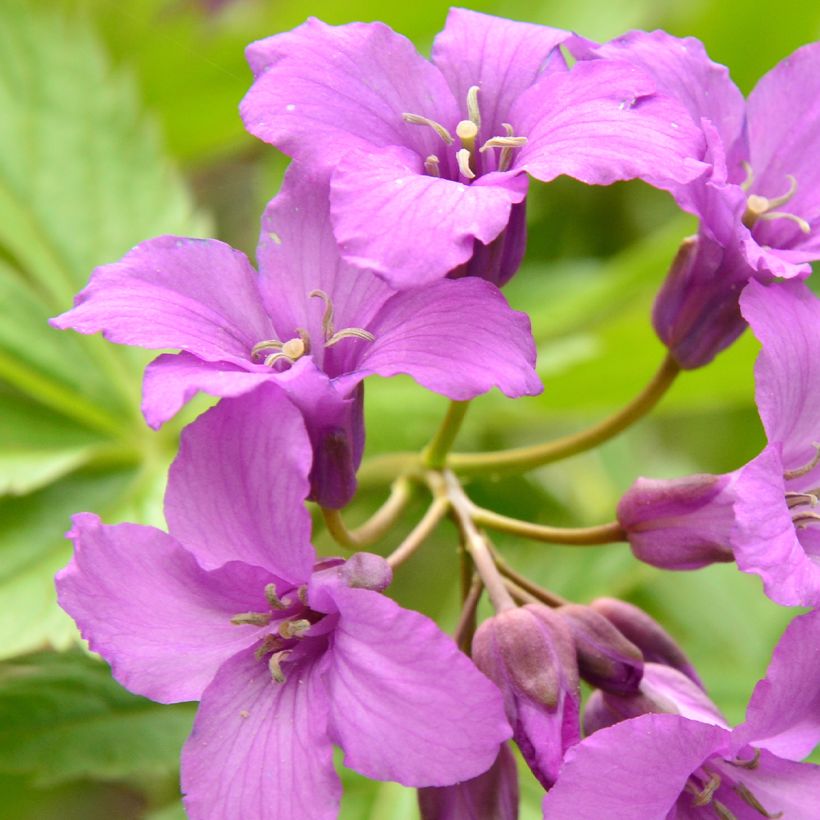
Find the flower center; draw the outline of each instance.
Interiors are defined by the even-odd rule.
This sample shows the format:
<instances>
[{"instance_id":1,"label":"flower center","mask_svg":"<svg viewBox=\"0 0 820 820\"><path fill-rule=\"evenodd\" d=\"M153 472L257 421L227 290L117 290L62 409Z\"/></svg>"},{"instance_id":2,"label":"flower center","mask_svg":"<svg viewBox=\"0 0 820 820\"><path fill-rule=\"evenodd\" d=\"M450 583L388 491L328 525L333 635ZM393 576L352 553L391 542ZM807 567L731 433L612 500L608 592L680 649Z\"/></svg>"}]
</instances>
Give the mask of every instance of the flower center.
<instances>
[{"instance_id":1,"label":"flower center","mask_svg":"<svg viewBox=\"0 0 820 820\"><path fill-rule=\"evenodd\" d=\"M786 177L790 188L783 194L777 197L769 198L755 194L747 195L747 206L741 221L750 231L759 220L769 221L779 219L786 219L795 223L803 233L811 233L811 228L808 222L802 218L792 213L776 210L780 206L785 204L792 199L797 190L797 179L789 173ZM743 163L747 175L741 187L744 191L748 191L754 181L755 176L752 167L747 163Z\"/></svg>"},{"instance_id":2,"label":"flower center","mask_svg":"<svg viewBox=\"0 0 820 820\"><path fill-rule=\"evenodd\" d=\"M754 758L748 761L728 760L718 763L721 773L712 770L707 763L692 775L686 783L685 791L692 795L692 806L699 808L710 807L719 820L738 820L737 816L717 797L721 789L728 787L759 815L772 820L783 816L783 812L771 813L765 808L751 790L738 778L723 766L723 762L736 769L754 769L758 767L760 752L756 749Z\"/></svg>"},{"instance_id":3,"label":"flower center","mask_svg":"<svg viewBox=\"0 0 820 820\"><path fill-rule=\"evenodd\" d=\"M481 116L478 101L479 86L472 86L468 89L466 102L467 118L458 122L456 129L456 135L461 147L456 150L455 158L459 171L459 176L468 180L472 180L482 173L480 155L495 149L500 149L495 170L502 172L508 170L511 164L513 151L526 144L528 138L514 135L513 126L504 122L505 136L493 136L477 149L477 142L481 128ZM402 117L406 123L431 127L447 146L453 145L455 140L451 133L439 123L429 118L411 113L404 113ZM438 155L430 154L423 162L428 175L441 177L441 163Z\"/></svg>"},{"instance_id":4,"label":"flower center","mask_svg":"<svg viewBox=\"0 0 820 820\"><path fill-rule=\"evenodd\" d=\"M792 515L792 519L796 528L801 529L820 521L820 513L813 511L820 499L820 487L797 491L786 491L785 496L787 505ZM820 444L814 442L815 454L809 462L803 466L784 472L784 480L789 481L801 478L809 474L820 462Z\"/></svg>"},{"instance_id":5,"label":"flower center","mask_svg":"<svg viewBox=\"0 0 820 820\"><path fill-rule=\"evenodd\" d=\"M273 367L281 361L290 366L311 351L311 338L305 329L298 328L296 337L283 342L277 339L263 340L254 345L251 351L251 359L256 360L268 351L263 360L264 366ZM367 330L356 327L349 327L335 332L333 324L333 306L330 298L324 291L316 289L309 292L308 298L321 298L325 305L322 323L323 337L324 335L323 348L329 348L348 338L355 338L371 342L375 341L375 337Z\"/></svg>"}]
</instances>

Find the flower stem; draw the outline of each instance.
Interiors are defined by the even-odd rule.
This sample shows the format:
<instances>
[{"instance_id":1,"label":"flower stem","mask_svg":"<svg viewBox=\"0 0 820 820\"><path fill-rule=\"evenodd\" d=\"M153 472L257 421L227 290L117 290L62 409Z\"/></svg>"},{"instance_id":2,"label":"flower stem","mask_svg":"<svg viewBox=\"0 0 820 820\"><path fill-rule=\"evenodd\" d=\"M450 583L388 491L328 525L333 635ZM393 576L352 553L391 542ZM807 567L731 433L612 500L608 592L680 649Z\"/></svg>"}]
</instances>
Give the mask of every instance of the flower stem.
<instances>
[{"instance_id":1,"label":"flower stem","mask_svg":"<svg viewBox=\"0 0 820 820\"><path fill-rule=\"evenodd\" d=\"M451 401L446 415L441 425L431 441L423 450L421 456L422 463L426 466L433 469L440 469L444 467L449 452L459 431L470 401Z\"/></svg>"},{"instance_id":2,"label":"flower stem","mask_svg":"<svg viewBox=\"0 0 820 820\"><path fill-rule=\"evenodd\" d=\"M504 516L489 510L475 506L468 501L470 515L476 524L494 530L520 536L531 540L573 546L590 546L621 542L627 540L626 535L619 522L615 521L602 525L584 528L562 528L539 525Z\"/></svg>"},{"instance_id":3,"label":"flower stem","mask_svg":"<svg viewBox=\"0 0 820 820\"><path fill-rule=\"evenodd\" d=\"M389 565L394 568L409 558L430 535L447 512L449 508L449 500L443 496L435 499L419 522L400 544L386 559Z\"/></svg>"},{"instance_id":4,"label":"flower stem","mask_svg":"<svg viewBox=\"0 0 820 820\"><path fill-rule=\"evenodd\" d=\"M511 567L498 555L497 551L493 549L492 554L497 567L502 575L518 588L539 601L544 603L551 607L557 607L569 603L569 601L554 593L539 586L517 572Z\"/></svg>"},{"instance_id":5,"label":"flower stem","mask_svg":"<svg viewBox=\"0 0 820 820\"><path fill-rule=\"evenodd\" d=\"M638 396L619 412L583 431L539 445L479 454L452 453L447 460L447 467L462 475L487 472L510 471L526 471L545 464L551 463L590 449L615 436L644 416L656 405L672 384L680 371L680 367L668 353L659 370Z\"/></svg>"},{"instance_id":6,"label":"flower stem","mask_svg":"<svg viewBox=\"0 0 820 820\"><path fill-rule=\"evenodd\" d=\"M458 480L454 474L448 471L443 474L444 483L454 517L463 537L465 547L473 560L477 571L495 609L498 612L515 607L515 602L505 586L504 581L496 567L492 556L486 542L474 523L472 515L472 504L466 496Z\"/></svg>"},{"instance_id":7,"label":"flower stem","mask_svg":"<svg viewBox=\"0 0 820 820\"><path fill-rule=\"evenodd\" d=\"M391 529L407 506L413 494L413 484L405 477L401 477L393 483L390 495L378 510L360 526L352 530L347 529L339 510L326 508L321 509L327 529L336 542L346 548L355 549L373 544L380 539Z\"/></svg>"},{"instance_id":8,"label":"flower stem","mask_svg":"<svg viewBox=\"0 0 820 820\"><path fill-rule=\"evenodd\" d=\"M454 633L454 640L462 651L469 655L473 636L476 628L476 611L484 587L479 575L474 574L467 590L458 624Z\"/></svg>"}]
</instances>

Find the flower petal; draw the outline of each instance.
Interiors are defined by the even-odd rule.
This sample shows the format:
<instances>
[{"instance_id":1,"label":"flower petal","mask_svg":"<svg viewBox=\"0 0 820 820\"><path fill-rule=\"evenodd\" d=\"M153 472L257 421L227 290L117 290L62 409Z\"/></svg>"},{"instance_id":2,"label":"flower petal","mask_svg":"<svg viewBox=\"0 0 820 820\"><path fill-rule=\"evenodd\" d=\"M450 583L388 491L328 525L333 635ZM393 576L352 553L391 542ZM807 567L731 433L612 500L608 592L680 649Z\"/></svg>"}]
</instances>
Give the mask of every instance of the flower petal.
<instances>
[{"instance_id":1,"label":"flower petal","mask_svg":"<svg viewBox=\"0 0 820 820\"><path fill-rule=\"evenodd\" d=\"M783 464L788 469L798 468L810 462L816 452L812 442L820 441L820 397L817 392L820 381L820 360L817 355L820 344L820 301L802 282L790 281L763 286L757 282L749 282L741 296L741 311L763 347L755 367L757 404L769 441L783 443Z\"/></svg>"},{"instance_id":2,"label":"flower petal","mask_svg":"<svg viewBox=\"0 0 820 820\"><path fill-rule=\"evenodd\" d=\"M813 43L799 49L782 61L759 81L749 98L747 106L751 149L751 164L757 175L751 192L772 198L784 193L789 187L788 175L792 175L797 183L796 194L780 209L798 215L810 223L812 230L809 235L804 234L790 220L775 220L756 226L755 235L761 245L770 245L777 248L794 248L810 252L813 260L820 256L820 166L816 160L820 146L820 44Z\"/></svg>"},{"instance_id":3,"label":"flower petal","mask_svg":"<svg viewBox=\"0 0 820 820\"><path fill-rule=\"evenodd\" d=\"M256 660L251 652L243 652L226 662L205 692L190 736L183 749L181 780L186 809L192 820L211 818L250 818L264 820L335 820L341 795L341 785L333 767L332 748L326 732L328 701L322 677L322 660L307 661L293 668L283 684L274 682L264 660Z\"/></svg>"},{"instance_id":4,"label":"flower petal","mask_svg":"<svg viewBox=\"0 0 820 820\"><path fill-rule=\"evenodd\" d=\"M536 352L528 318L525 314L511 310L500 291L488 282L473 277L457 280L441 280L426 287L402 292L388 300L371 326L376 339L365 351L352 378L358 379L373 373L387 377L406 372L425 387L456 400L467 400L496 387L510 397L539 394L543 388L534 368Z\"/></svg>"},{"instance_id":5,"label":"flower petal","mask_svg":"<svg viewBox=\"0 0 820 820\"><path fill-rule=\"evenodd\" d=\"M75 543L75 554L70 564L57 575L58 602L76 621L92 650L102 655L110 663L114 677L129 690L165 703L198 699L223 662L238 651L260 640L259 627L233 625L230 620L234 615L250 611L268 611L263 586L273 580L267 571L235 561L209 573L173 537L151 527L128 524L104 526L96 515L82 513L75 516L69 536Z\"/></svg>"},{"instance_id":6,"label":"flower petal","mask_svg":"<svg viewBox=\"0 0 820 820\"><path fill-rule=\"evenodd\" d=\"M528 185L527 177L520 172L492 173L480 176L470 185L425 174L422 158L407 149L394 147L375 151L353 153L339 163L331 181L331 210L335 235L346 261L372 271L397 288L412 288L438 279L472 257L475 239L487 244L496 238L508 225L512 205L525 199Z\"/></svg>"},{"instance_id":7,"label":"flower petal","mask_svg":"<svg viewBox=\"0 0 820 820\"><path fill-rule=\"evenodd\" d=\"M625 721L596 732L568 751L557 782L543 800L544 817L550 820L598 820L603 817L621 820L646 820L650 818L665 818L681 794L690 775L710 756L721 751L727 744L729 733L720 727L689 720L676 715L652 714Z\"/></svg>"},{"instance_id":8,"label":"flower petal","mask_svg":"<svg viewBox=\"0 0 820 820\"><path fill-rule=\"evenodd\" d=\"M556 47L575 36L571 32L540 25L509 20L460 8L451 8L444 29L435 38L432 51L432 61L447 79L454 96L465 117L467 92L474 85L480 88L478 99L482 125L480 141L505 134L502 123L509 121L509 112L518 96L536 81L545 70L551 58L562 64L563 60Z\"/></svg>"},{"instance_id":9,"label":"flower petal","mask_svg":"<svg viewBox=\"0 0 820 820\"><path fill-rule=\"evenodd\" d=\"M316 555L310 543L311 519L304 503L310 491L308 477L312 462L312 451L301 414L276 385L267 384L238 399L226 399L199 417L183 431L178 454L171 467L165 499L165 513L170 533L187 547L204 567L214 568L234 559L261 566L298 586L309 578Z\"/></svg>"},{"instance_id":10,"label":"flower petal","mask_svg":"<svg viewBox=\"0 0 820 820\"><path fill-rule=\"evenodd\" d=\"M431 128L406 123L401 114L409 113L431 118L451 130L459 118L455 102L440 71L419 55L412 43L381 23L356 23L335 27L313 18L294 30L249 45L246 54L257 78L239 108L246 127L252 134L313 167L330 169L352 150L395 145L409 146L423 157L440 149L443 143Z\"/></svg>"},{"instance_id":11,"label":"flower petal","mask_svg":"<svg viewBox=\"0 0 820 820\"><path fill-rule=\"evenodd\" d=\"M57 328L71 328L85 334L100 332L110 341L153 349L176 348L189 351L208 361L248 362L254 343L271 337L271 325L262 305L256 281L256 274L244 254L219 241L163 236L139 244L119 262L97 268L85 289L76 297L73 309L50 321Z\"/></svg>"},{"instance_id":12,"label":"flower petal","mask_svg":"<svg viewBox=\"0 0 820 820\"><path fill-rule=\"evenodd\" d=\"M577 63L569 72L548 74L518 98L510 116L518 132L527 137L527 142L514 162L514 167L527 170L534 177L547 183L563 173L589 184L606 185L619 180L640 178L660 188L691 181L707 169L699 160L704 150L703 134L692 123L683 105L672 98L656 92L656 83L637 67L620 61L594 60Z\"/></svg>"},{"instance_id":13,"label":"flower petal","mask_svg":"<svg viewBox=\"0 0 820 820\"><path fill-rule=\"evenodd\" d=\"M331 594L340 614L329 656L328 683L331 705L331 736L345 751L345 764L370 778L396 781L409 786L445 786L477 776L489 768L497 756L499 744L511 736L498 690L486 679L431 620L417 613L405 610L377 592L338 586Z\"/></svg>"},{"instance_id":14,"label":"flower petal","mask_svg":"<svg viewBox=\"0 0 820 820\"><path fill-rule=\"evenodd\" d=\"M774 754L793 760L800 760L811 752L820 741L820 611L815 610L794 619L783 634L774 651L765 676L756 686L747 708L746 722L734 730L733 741L739 750L747 743L767 749Z\"/></svg>"}]
</instances>

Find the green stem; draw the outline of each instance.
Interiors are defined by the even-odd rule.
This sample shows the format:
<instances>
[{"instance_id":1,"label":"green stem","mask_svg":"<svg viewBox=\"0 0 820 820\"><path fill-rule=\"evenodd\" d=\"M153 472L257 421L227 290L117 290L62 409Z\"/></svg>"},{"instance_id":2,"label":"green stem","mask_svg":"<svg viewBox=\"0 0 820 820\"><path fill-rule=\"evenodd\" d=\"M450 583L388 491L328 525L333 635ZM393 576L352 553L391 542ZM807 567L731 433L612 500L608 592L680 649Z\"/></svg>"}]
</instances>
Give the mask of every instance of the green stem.
<instances>
[{"instance_id":1,"label":"green stem","mask_svg":"<svg viewBox=\"0 0 820 820\"><path fill-rule=\"evenodd\" d=\"M655 406L672 384L680 371L680 367L671 355L667 355L653 378L640 394L618 413L583 431L539 445L486 453L470 454L452 453L447 460L447 466L459 474L466 475L491 471L526 471L542 465L557 461L590 449L615 436L644 416Z\"/></svg>"},{"instance_id":2,"label":"green stem","mask_svg":"<svg viewBox=\"0 0 820 820\"><path fill-rule=\"evenodd\" d=\"M502 575L518 588L535 598L551 607L558 607L569 603L569 601L554 593L534 583L524 576L520 574L507 564L499 555L497 551L493 549L492 552L496 565Z\"/></svg>"},{"instance_id":3,"label":"green stem","mask_svg":"<svg viewBox=\"0 0 820 820\"><path fill-rule=\"evenodd\" d=\"M403 477L396 480L387 499L371 517L360 526L352 530L347 529L339 510L321 507L321 509L327 529L336 542L345 548L356 549L371 545L382 538L393 526L407 506L413 494L413 486L409 480Z\"/></svg>"},{"instance_id":4,"label":"green stem","mask_svg":"<svg viewBox=\"0 0 820 820\"><path fill-rule=\"evenodd\" d=\"M394 551L388 556L387 561L390 566L394 568L409 558L433 532L438 524L447 512L449 508L449 502L444 496L435 499L419 522Z\"/></svg>"},{"instance_id":5,"label":"green stem","mask_svg":"<svg viewBox=\"0 0 820 820\"><path fill-rule=\"evenodd\" d=\"M476 611L484 587L479 574L473 574L469 584L466 588L462 609L458 624L454 633L454 640L462 651L469 656L473 636L476 628Z\"/></svg>"},{"instance_id":6,"label":"green stem","mask_svg":"<svg viewBox=\"0 0 820 820\"><path fill-rule=\"evenodd\" d=\"M440 427L429 444L422 450L421 461L427 468L440 469L444 467L449 452L459 431L469 405L469 401L451 401L446 415Z\"/></svg>"},{"instance_id":7,"label":"green stem","mask_svg":"<svg viewBox=\"0 0 820 820\"><path fill-rule=\"evenodd\" d=\"M494 530L537 541L572 546L593 546L626 541L627 537L619 522L615 521L602 525L584 528L561 528L535 524L508 517L474 505L468 501L470 515L476 524Z\"/></svg>"}]
</instances>

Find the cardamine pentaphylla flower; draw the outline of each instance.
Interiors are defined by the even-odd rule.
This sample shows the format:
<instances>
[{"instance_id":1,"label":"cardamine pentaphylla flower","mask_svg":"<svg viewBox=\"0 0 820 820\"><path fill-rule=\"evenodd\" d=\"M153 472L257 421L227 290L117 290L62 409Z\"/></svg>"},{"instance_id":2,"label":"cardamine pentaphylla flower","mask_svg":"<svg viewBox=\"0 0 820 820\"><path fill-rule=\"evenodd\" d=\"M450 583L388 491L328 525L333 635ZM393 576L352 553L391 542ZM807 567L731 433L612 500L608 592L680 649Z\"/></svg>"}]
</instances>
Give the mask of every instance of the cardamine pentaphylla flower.
<instances>
[{"instance_id":1,"label":"cardamine pentaphylla flower","mask_svg":"<svg viewBox=\"0 0 820 820\"><path fill-rule=\"evenodd\" d=\"M161 702L202 701L182 757L182 786L191 818L323 819L336 817L341 787L333 766L332 743L342 747L347 765L368 777L418 786L446 785L474 777L492 766L500 745L511 735L498 690L430 619L400 607L380 592L391 582L391 570L383 558L362 552L347 559L317 559L309 540L311 517L303 504L309 488L310 444L301 414L274 385L264 385L248 396L223 401L183 430L180 452L170 471L165 509L169 532L135 524L103 525L95 514L79 513L69 534L75 545L74 560L56 577L60 604L76 621L92 649L107 659L117 680L132 691Z\"/></svg>"},{"instance_id":2,"label":"cardamine pentaphylla flower","mask_svg":"<svg viewBox=\"0 0 820 820\"><path fill-rule=\"evenodd\" d=\"M790 820L815 820L820 799L820 766L798 762L810 753L820 739L820 613L816 611L799 617L790 624L776 648L764 679L757 684L748 706L744 723L731 730L717 712L672 696L678 713L645 714L596 731L568 751L557 781L542 803L546 820L617 818L621 820L751 820L779 817ZM679 678L691 687L690 696L694 699L700 690L681 674Z\"/></svg>"},{"instance_id":3,"label":"cardamine pentaphylla flower","mask_svg":"<svg viewBox=\"0 0 820 820\"><path fill-rule=\"evenodd\" d=\"M726 475L704 475L672 480L639 479L619 502L618 516L636 556L651 564L672 569L690 569L718 560L735 559L740 570L761 576L766 594L781 605L820 606L820 512L816 509L820 495L820 359L820 301L800 280L767 285L752 281L746 286L740 300L742 314L763 346L755 367L757 405L768 440L766 448L746 466Z\"/></svg>"},{"instance_id":4,"label":"cardamine pentaphylla flower","mask_svg":"<svg viewBox=\"0 0 820 820\"><path fill-rule=\"evenodd\" d=\"M457 268L503 285L516 271L525 247L524 205L530 175L544 183L564 174L594 185L639 177L660 187L687 182L706 170L703 137L679 102L659 92L652 77L625 61L592 60L569 68L558 46L572 46L578 40L571 32L498 18L462 9L451 9L444 30L436 37L430 62L418 54L411 43L381 23L330 26L313 18L294 30L250 44L246 54L256 79L240 108L247 130L298 160L333 171L330 196L334 231L346 260L376 272L400 288L438 279Z\"/></svg>"},{"instance_id":5,"label":"cardamine pentaphylla flower","mask_svg":"<svg viewBox=\"0 0 820 820\"><path fill-rule=\"evenodd\" d=\"M629 60L654 77L661 89L682 101L694 121L702 123L713 167L712 173L674 190L680 204L701 219L698 235L685 241L656 300L653 319L657 333L685 369L704 365L738 337L745 327L738 308L738 296L748 280L770 281L775 278L805 278L810 272L809 262L820 258L820 74L820 42L807 45L786 58L760 80L746 102L730 78L726 68L710 61L702 44L693 38L679 39L662 32L634 32L594 50L603 58Z\"/></svg>"},{"instance_id":6,"label":"cardamine pentaphylla flower","mask_svg":"<svg viewBox=\"0 0 820 820\"><path fill-rule=\"evenodd\" d=\"M503 610L481 624L473 639L472 653L475 664L501 689L508 718L514 730L513 738L536 778L547 788L554 782L565 750L580 739L580 690L575 648L571 631L562 618L543 605L529 604L522 607Z\"/></svg>"},{"instance_id":7,"label":"cardamine pentaphylla flower","mask_svg":"<svg viewBox=\"0 0 820 820\"><path fill-rule=\"evenodd\" d=\"M528 317L510 309L497 287L477 279L436 282L420 290L397 292L372 273L350 267L340 259L329 223L327 184L294 167L289 170L281 191L264 212L258 253L259 275L243 254L218 241L162 237L139 244L119 262L98 268L70 311L52 320L53 326L91 333L100 331L111 341L156 349L181 348L181 354L161 354L146 370L142 411L151 427L159 427L199 390L221 397L242 395L267 382L275 382L303 412L313 446L312 497L327 507L343 507L355 491L355 475L364 447L361 381L370 374L389 376L406 372L427 388L456 400L467 400L496 386L511 397L536 394L543 388L534 370L535 350Z\"/></svg>"}]
</instances>

